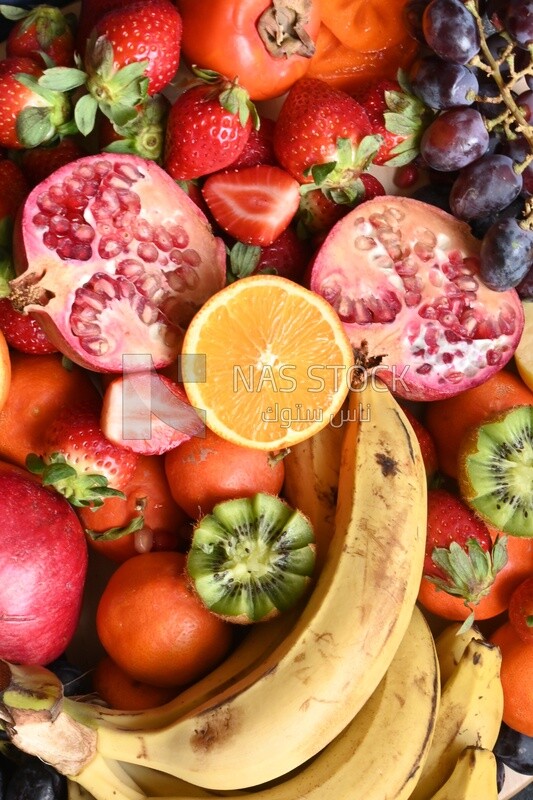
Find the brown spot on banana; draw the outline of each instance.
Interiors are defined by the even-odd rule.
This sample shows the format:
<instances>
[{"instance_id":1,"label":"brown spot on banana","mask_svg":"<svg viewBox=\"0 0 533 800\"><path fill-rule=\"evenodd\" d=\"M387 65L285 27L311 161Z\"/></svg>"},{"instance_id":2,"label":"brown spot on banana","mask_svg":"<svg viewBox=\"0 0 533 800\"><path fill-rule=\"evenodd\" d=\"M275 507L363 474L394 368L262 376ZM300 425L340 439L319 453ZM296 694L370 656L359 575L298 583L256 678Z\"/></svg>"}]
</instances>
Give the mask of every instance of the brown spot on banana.
<instances>
[{"instance_id":1,"label":"brown spot on banana","mask_svg":"<svg viewBox=\"0 0 533 800\"><path fill-rule=\"evenodd\" d=\"M383 477L395 476L398 471L398 463L391 457L383 453L376 453L375 456L376 461L380 467Z\"/></svg>"},{"instance_id":2,"label":"brown spot on banana","mask_svg":"<svg viewBox=\"0 0 533 800\"><path fill-rule=\"evenodd\" d=\"M206 715L201 727L195 729L191 738L191 747L197 751L203 751L207 753L223 743L226 739L231 738L238 732L239 726L238 721L230 704L224 704L211 711Z\"/></svg>"}]
</instances>

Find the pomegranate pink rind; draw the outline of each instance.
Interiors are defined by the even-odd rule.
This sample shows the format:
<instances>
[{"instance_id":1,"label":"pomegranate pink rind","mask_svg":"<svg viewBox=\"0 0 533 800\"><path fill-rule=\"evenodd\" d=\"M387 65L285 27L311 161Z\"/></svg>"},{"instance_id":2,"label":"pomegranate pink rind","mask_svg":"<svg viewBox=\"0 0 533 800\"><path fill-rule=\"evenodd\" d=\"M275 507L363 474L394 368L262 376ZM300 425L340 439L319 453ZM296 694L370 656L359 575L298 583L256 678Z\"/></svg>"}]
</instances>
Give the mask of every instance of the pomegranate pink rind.
<instances>
[{"instance_id":1,"label":"pomegranate pink rind","mask_svg":"<svg viewBox=\"0 0 533 800\"><path fill-rule=\"evenodd\" d=\"M149 160L126 154L106 154L84 157L57 170L31 192L26 201L15 234L14 259L19 277L11 284L17 304L36 318L57 348L79 365L101 372L121 372L123 354L147 355L157 368L170 364L180 352L182 330L205 301L225 284L225 250L222 240L214 236L207 217L161 167Z\"/></svg>"},{"instance_id":2,"label":"pomegranate pink rind","mask_svg":"<svg viewBox=\"0 0 533 800\"><path fill-rule=\"evenodd\" d=\"M340 220L331 230L315 256L310 272L309 287L323 297L335 308L356 351L365 364L378 363L374 370L397 396L416 401L435 400L454 395L483 382L507 363L513 355L523 330L525 316L516 290L496 292L484 285L478 274L480 242L472 234L468 225L434 206L406 197L384 196L362 203Z\"/></svg>"}]
</instances>

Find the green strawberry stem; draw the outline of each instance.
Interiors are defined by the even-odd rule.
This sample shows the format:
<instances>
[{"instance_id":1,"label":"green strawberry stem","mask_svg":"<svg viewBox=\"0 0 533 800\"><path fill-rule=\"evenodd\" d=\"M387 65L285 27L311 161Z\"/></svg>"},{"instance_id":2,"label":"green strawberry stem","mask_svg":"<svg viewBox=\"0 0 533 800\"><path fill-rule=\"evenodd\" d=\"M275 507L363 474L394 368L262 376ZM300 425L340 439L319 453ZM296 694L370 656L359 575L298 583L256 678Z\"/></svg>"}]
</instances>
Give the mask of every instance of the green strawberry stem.
<instances>
[{"instance_id":1,"label":"green strawberry stem","mask_svg":"<svg viewBox=\"0 0 533 800\"><path fill-rule=\"evenodd\" d=\"M448 548L434 548L431 555L432 560L441 570L445 575L444 579L432 576L426 576L438 589L463 599L466 607L470 609L479 603L482 598L490 593L495 577L507 563L507 537L503 536L496 539L491 551L485 551L477 540L473 538L468 539L466 552L457 542L452 542ZM474 622L474 609L463 625L460 631L467 631Z\"/></svg>"},{"instance_id":2,"label":"green strawberry stem","mask_svg":"<svg viewBox=\"0 0 533 800\"><path fill-rule=\"evenodd\" d=\"M364 186L359 179L360 174L368 169L371 164L383 141L382 137L378 135L370 135L365 137L356 146L347 138L339 138L336 143L336 160L314 165L306 170L306 174L312 177L312 182L304 184L300 187L300 191L303 195L315 189L320 189L331 200L336 203L354 205L364 196Z\"/></svg>"},{"instance_id":3,"label":"green strawberry stem","mask_svg":"<svg viewBox=\"0 0 533 800\"><path fill-rule=\"evenodd\" d=\"M43 485L51 486L68 500L72 506L79 507L91 506L96 508L101 506L105 498L115 496L125 498L125 493L108 486L108 480L105 476L98 474L79 473L73 466L69 464L63 455L59 453L55 453L50 456L48 463L34 453L30 453L26 459L26 468L34 474L41 476Z\"/></svg>"}]
</instances>

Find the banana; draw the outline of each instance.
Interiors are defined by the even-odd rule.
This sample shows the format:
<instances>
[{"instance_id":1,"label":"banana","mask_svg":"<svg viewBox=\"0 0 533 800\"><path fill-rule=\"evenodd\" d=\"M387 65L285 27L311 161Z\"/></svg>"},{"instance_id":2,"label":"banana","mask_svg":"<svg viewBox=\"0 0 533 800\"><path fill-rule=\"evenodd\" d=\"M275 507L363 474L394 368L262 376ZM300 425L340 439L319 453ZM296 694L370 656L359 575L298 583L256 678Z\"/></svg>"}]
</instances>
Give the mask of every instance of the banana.
<instances>
[{"instance_id":1,"label":"banana","mask_svg":"<svg viewBox=\"0 0 533 800\"><path fill-rule=\"evenodd\" d=\"M439 669L432 634L421 612L415 606L408 629L383 679L362 709L341 733L315 757L289 777L282 779L267 787L254 787L253 791L220 792L223 796L241 800L322 800L329 797L339 800L354 796L370 800L406 800L418 779L429 749L436 720L440 694L439 685ZM176 800L195 800L200 797L212 797L212 793L144 767L121 765L150 798L172 798Z\"/></svg>"},{"instance_id":2,"label":"banana","mask_svg":"<svg viewBox=\"0 0 533 800\"><path fill-rule=\"evenodd\" d=\"M344 435L344 408L323 428L317 434L291 447L284 459L285 475L283 494L290 505L297 508L308 517L313 527L316 547L315 575L320 573L334 532L342 443Z\"/></svg>"},{"instance_id":3,"label":"banana","mask_svg":"<svg viewBox=\"0 0 533 800\"><path fill-rule=\"evenodd\" d=\"M482 639L484 638L477 627L472 626L465 631L461 631L463 622L454 622L447 625L436 638L435 643L440 667L441 685L444 685L457 666L467 646L471 640L475 638Z\"/></svg>"},{"instance_id":4,"label":"banana","mask_svg":"<svg viewBox=\"0 0 533 800\"><path fill-rule=\"evenodd\" d=\"M351 392L341 460L335 530L322 571L292 630L258 665L194 710L169 724L158 724L157 713L149 716L150 726L137 729L119 715L102 715L102 708L64 698L55 718L47 721L46 739L51 742L55 725L59 731L67 725L80 729L70 739L83 742L76 765L76 749L69 749L69 775L91 790L83 778L92 760L100 756L109 761L129 762L162 771L207 789L232 790L269 782L299 767L329 744L363 707L387 671L411 620L422 571L426 530L426 477L418 441L402 410L384 384L369 383L360 391ZM15 742L39 756L39 743L34 735L25 741L24 713L18 708ZM56 739L57 761L61 764L62 740ZM56 723L65 714L71 723ZM46 758L53 764L50 746Z\"/></svg>"},{"instance_id":5,"label":"banana","mask_svg":"<svg viewBox=\"0 0 533 800\"><path fill-rule=\"evenodd\" d=\"M158 728L171 724L186 714L215 697L219 692L242 678L264 661L267 655L285 639L295 624L300 609L296 609L266 622L253 625L243 638L226 659L203 678L181 692L168 703L153 709L133 712L119 711L102 707L98 714L98 720L103 724L117 725L122 729L132 730Z\"/></svg>"},{"instance_id":6,"label":"banana","mask_svg":"<svg viewBox=\"0 0 533 800\"><path fill-rule=\"evenodd\" d=\"M441 788L432 796L431 800L498 800L497 777L497 766L496 759L492 751L477 747L467 747L459 756L451 776Z\"/></svg>"},{"instance_id":7,"label":"banana","mask_svg":"<svg viewBox=\"0 0 533 800\"><path fill-rule=\"evenodd\" d=\"M466 747L475 746L490 750L494 747L501 724L503 709L503 692L500 678L501 654L497 647L479 639L473 639L468 643L459 662L442 689L440 708L430 750L420 778L411 796L411 800L429 800L450 777L460 754Z\"/></svg>"}]
</instances>

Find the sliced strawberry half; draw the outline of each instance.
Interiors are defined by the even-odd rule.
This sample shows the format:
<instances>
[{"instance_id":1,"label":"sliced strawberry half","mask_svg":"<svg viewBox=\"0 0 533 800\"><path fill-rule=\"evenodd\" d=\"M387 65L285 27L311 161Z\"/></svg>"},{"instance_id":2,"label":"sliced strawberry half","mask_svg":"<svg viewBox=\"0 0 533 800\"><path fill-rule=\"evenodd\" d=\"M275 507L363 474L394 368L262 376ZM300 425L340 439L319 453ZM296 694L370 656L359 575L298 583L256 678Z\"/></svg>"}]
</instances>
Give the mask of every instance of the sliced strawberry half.
<instances>
[{"instance_id":1,"label":"sliced strawberry half","mask_svg":"<svg viewBox=\"0 0 533 800\"><path fill-rule=\"evenodd\" d=\"M212 215L219 226L237 240L249 244L264 246L269 245L286 229L296 213L300 202L299 183L281 168L269 165L256 166L217 173L208 177L202 189L202 193Z\"/></svg>"},{"instance_id":2,"label":"sliced strawberry half","mask_svg":"<svg viewBox=\"0 0 533 800\"><path fill-rule=\"evenodd\" d=\"M160 455L176 447L193 436L205 436L205 426L203 418L191 405L184 390L180 384L154 371L127 373L114 379L107 387L104 395L100 421L103 433L111 442L132 452L142 455Z\"/></svg>"}]
</instances>

